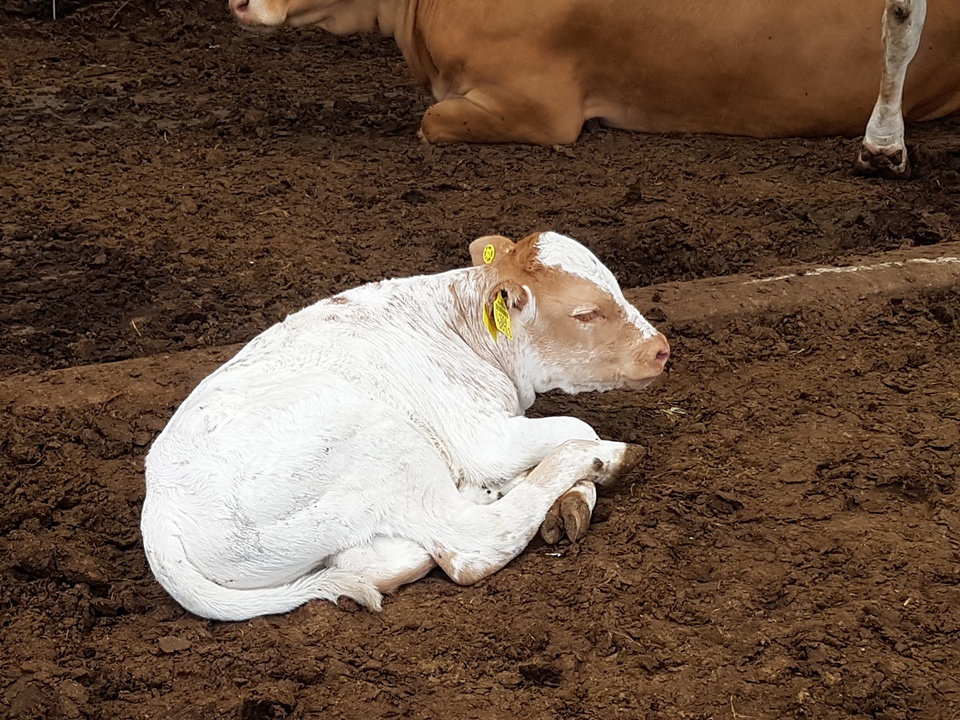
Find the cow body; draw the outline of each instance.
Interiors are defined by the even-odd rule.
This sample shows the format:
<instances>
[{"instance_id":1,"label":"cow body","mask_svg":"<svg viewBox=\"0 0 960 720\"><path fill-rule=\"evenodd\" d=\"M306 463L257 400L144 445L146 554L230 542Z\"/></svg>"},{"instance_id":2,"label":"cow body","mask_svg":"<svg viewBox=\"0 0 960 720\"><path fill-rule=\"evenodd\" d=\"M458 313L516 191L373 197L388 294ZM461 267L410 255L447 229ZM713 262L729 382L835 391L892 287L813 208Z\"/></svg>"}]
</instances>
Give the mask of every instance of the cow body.
<instances>
[{"instance_id":1,"label":"cow body","mask_svg":"<svg viewBox=\"0 0 960 720\"><path fill-rule=\"evenodd\" d=\"M665 340L624 299L611 275L585 247L549 232L515 244L503 238L481 240L498 256L493 262L458 271L368 285L315 304L262 333L193 391L155 442L146 460L147 491L142 518L143 543L154 575L179 603L200 616L228 620L287 611L310 599L348 596L367 606L379 607L380 596L440 565L456 582L471 583L497 570L522 550L546 518L545 535L566 521L568 535L582 536L595 500L594 482L609 483L628 465L636 452L622 443L601 441L587 423L568 417L528 419L523 414L538 393L555 387L571 392L644 385L661 372L669 351Z\"/></svg>"},{"instance_id":2,"label":"cow body","mask_svg":"<svg viewBox=\"0 0 960 720\"><path fill-rule=\"evenodd\" d=\"M375 31L394 36L415 76L429 89L436 101L423 118L421 135L431 143L466 141L554 144L575 142L585 120L596 118L613 127L637 131L713 133L761 137L851 135L861 134L874 106L885 60L881 45L883 0L730 1L662 0L442 0L231 0L231 7L241 23L274 27L316 25L336 33ZM932 5L902 98L906 119L925 120L960 112L960 3L943 1Z\"/></svg>"}]
</instances>

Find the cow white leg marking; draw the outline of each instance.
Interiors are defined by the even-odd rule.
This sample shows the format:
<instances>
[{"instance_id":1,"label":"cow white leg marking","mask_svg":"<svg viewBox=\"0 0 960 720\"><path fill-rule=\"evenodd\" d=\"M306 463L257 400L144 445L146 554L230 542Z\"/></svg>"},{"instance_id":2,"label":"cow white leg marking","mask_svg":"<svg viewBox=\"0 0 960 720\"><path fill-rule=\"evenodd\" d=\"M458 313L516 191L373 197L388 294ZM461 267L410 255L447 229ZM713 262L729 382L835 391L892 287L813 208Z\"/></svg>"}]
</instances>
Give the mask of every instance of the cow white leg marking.
<instances>
[{"instance_id":1,"label":"cow white leg marking","mask_svg":"<svg viewBox=\"0 0 960 720\"><path fill-rule=\"evenodd\" d=\"M884 65L878 99L868 123L855 169L860 174L890 178L909 178L910 168L904 138L904 125L902 111L903 90L907 69L918 48L926 14L926 0L887 0L883 18L883 41Z\"/></svg>"}]
</instances>

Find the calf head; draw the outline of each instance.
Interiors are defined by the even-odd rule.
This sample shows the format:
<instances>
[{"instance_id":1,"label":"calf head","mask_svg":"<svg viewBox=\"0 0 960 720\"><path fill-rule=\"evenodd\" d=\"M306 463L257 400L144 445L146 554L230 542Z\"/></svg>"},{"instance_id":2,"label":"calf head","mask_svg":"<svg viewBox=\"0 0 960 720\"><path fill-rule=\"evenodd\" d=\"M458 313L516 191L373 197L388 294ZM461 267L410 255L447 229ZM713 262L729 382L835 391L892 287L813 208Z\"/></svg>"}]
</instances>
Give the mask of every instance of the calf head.
<instances>
[{"instance_id":1,"label":"calf head","mask_svg":"<svg viewBox=\"0 0 960 720\"><path fill-rule=\"evenodd\" d=\"M316 26L338 35L376 31L379 27L378 0L229 0L229 8L236 18L243 26L265 28Z\"/></svg>"},{"instance_id":2,"label":"calf head","mask_svg":"<svg viewBox=\"0 0 960 720\"><path fill-rule=\"evenodd\" d=\"M475 239L470 248L473 264L483 266L484 322L497 342L518 342L531 346L533 356L521 371L527 374L537 393L556 388L573 393L622 387L643 388L662 373L670 353L668 341L626 300L613 274L584 246L570 238L551 232L532 235L516 243L500 235Z\"/></svg>"}]
</instances>

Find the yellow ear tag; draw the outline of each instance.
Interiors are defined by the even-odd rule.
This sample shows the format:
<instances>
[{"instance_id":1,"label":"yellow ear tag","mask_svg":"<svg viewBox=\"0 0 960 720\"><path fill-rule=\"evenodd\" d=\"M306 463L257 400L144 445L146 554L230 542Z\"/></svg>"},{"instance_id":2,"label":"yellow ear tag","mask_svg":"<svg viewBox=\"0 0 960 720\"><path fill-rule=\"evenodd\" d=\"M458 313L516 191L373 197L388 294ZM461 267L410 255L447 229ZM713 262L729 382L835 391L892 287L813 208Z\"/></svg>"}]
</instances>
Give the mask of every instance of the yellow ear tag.
<instances>
[{"instance_id":1,"label":"yellow ear tag","mask_svg":"<svg viewBox=\"0 0 960 720\"><path fill-rule=\"evenodd\" d=\"M487 244L483 250L482 257L485 264L490 264L494 260L496 252L495 247L491 244Z\"/></svg>"},{"instance_id":2,"label":"yellow ear tag","mask_svg":"<svg viewBox=\"0 0 960 720\"><path fill-rule=\"evenodd\" d=\"M493 306L494 314L494 321L497 329L509 339L513 339L510 315L502 294L497 296Z\"/></svg>"},{"instance_id":3,"label":"yellow ear tag","mask_svg":"<svg viewBox=\"0 0 960 720\"><path fill-rule=\"evenodd\" d=\"M483 315L484 323L492 338L496 342L498 338L498 331L495 325L488 307L485 305Z\"/></svg>"}]
</instances>

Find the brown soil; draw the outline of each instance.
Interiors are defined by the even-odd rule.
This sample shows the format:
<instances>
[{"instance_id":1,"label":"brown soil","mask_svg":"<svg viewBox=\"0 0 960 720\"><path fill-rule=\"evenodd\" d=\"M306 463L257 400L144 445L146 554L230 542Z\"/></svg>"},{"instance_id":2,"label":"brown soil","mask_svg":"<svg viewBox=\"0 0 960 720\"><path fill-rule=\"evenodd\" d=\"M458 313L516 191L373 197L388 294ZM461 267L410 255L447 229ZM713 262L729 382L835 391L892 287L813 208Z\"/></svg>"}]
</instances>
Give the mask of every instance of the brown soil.
<instances>
[{"instance_id":1,"label":"brown soil","mask_svg":"<svg viewBox=\"0 0 960 720\"><path fill-rule=\"evenodd\" d=\"M477 235L554 228L588 242L628 287L774 270L799 263L841 264L859 256L960 238L960 121L910 127L917 176L900 185L852 178L853 139L760 141L718 137L644 136L592 128L572 147L423 147L414 135L426 102L412 87L394 44L375 38L337 39L312 31L259 36L238 31L219 2L112 1L61 5L76 12L57 21L8 15L0 39L0 410L0 715L18 718L701 718L955 718L960 716L960 462L960 290L918 282L876 295L852 292L845 301L685 317L670 310L680 291L653 292L643 310L669 335L676 352L667 378L646 393L543 398L536 412L578 414L608 437L643 443L650 451L625 488L601 501L591 534L578 546L535 547L487 581L462 589L438 575L403 589L376 614L316 602L286 616L223 625L188 616L162 592L146 568L138 533L143 455L178 403L227 353L205 350L243 341L315 298L370 280L447 269L467 262L467 242ZM704 306L723 306L730 283L720 280L681 286ZM26 14L48 11L47 4L21 0L12 6ZM63 370L117 360L119 365Z\"/></svg>"}]
</instances>

